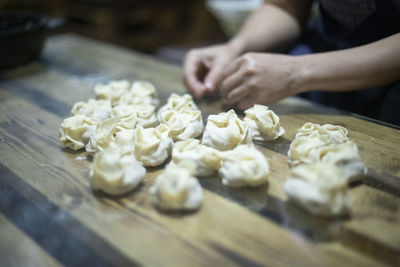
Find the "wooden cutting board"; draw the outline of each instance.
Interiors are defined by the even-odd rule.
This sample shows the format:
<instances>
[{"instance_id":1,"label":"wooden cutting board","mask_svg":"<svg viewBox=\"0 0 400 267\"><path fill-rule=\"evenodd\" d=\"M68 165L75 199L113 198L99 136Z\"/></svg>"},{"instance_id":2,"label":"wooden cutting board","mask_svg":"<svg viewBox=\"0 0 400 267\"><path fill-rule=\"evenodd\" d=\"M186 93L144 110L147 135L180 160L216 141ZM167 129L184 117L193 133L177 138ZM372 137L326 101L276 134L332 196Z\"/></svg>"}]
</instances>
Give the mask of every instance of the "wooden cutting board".
<instances>
[{"instance_id":1,"label":"wooden cutting board","mask_svg":"<svg viewBox=\"0 0 400 267\"><path fill-rule=\"evenodd\" d=\"M88 265L211 266L363 266L400 265L400 130L361 119L349 114L313 104L296 98L290 98L270 106L279 116L287 133L277 141L257 143L257 147L268 157L271 171L269 184L256 189L232 189L221 186L218 177L200 179L204 192L204 201L200 212L184 214L166 214L158 212L151 204L148 190L163 167L150 168L142 185L135 191L122 197L112 198L91 190L88 176L89 162L86 152L69 153L61 149L58 139L59 124L68 116L73 103L94 97L93 84L120 78L149 80L157 86L162 104L172 92L184 93L181 78L181 69L131 51L73 35L51 37L41 58L37 62L0 74L0 266L41 265ZM359 182L351 185L352 208L350 218L319 219L288 203L282 187L289 171L286 153L297 129L306 122L339 124L349 129L349 137L357 143L362 157L369 170L367 175ZM227 110L219 100L198 102L204 117Z\"/></svg>"}]
</instances>

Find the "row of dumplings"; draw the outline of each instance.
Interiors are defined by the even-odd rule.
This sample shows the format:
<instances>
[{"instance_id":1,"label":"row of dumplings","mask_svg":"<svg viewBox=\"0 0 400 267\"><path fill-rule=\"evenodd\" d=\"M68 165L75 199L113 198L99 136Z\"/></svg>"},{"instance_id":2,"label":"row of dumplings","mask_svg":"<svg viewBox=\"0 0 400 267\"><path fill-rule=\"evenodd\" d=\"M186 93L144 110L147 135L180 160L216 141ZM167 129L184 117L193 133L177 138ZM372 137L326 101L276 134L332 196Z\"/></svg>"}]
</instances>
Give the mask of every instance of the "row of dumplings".
<instances>
[{"instance_id":1,"label":"row of dumplings","mask_svg":"<svg viewBox=\"0 0 400 267\"><path fill-rule=\"evenodd\" d=\"M328 124L322 125L310 123L305 123L297 132L288 152L289 162L291 169L290 175L284 185L284 189L290 200L304 208L308 211L313 214L324 216L336 216L343 215L349 212L350 208L350 200L348 190L348 184L366 173L367 169L362 161L356 144L348 138L348 133L347 129L341 126Z\"/></svg>"},{"instance_id":2,"label":"row of dumplings","mask_svg":"<svg viewBox=\"0 0 400 267\"><path fill-rule=\"evenodd\" d=\"M200 207L202 191L196 177L208 176L218 172L225 186L256 186L266 182L269 171L268 163L263 154L255 149L252 140L273 140L285 133L279 122L279 117L265 106L257 105L247 110L244 120L240 119L233 110L215 115L210 115L201 142L197 138L203 133L204 127L201 112L188 94L181 96L173 94L168 98L167 103L156 111L159 103L156 90L152 84L144 81L137 81L131 84L127 80L95 85L96 99L76 103L71 110L71 116L63 121L60 128L60 140L62 147L77 150L85 148L87 152L96 153L90 170L91 184L94 190L101 190L112 195L124 194L134 189L146 175L145 167L162 165L172 155L171 162L157 179L151 191L157 205L165 209L194 209Z\"/></svg>"}]
</instances>

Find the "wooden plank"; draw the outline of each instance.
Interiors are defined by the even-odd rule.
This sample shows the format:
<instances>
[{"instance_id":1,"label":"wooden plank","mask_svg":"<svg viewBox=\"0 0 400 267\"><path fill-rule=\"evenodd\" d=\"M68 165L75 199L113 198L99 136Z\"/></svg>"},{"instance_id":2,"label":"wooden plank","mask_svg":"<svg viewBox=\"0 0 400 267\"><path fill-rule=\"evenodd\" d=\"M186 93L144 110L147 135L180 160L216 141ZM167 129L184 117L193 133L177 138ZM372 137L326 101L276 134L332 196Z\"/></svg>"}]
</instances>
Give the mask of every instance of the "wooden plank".
<instances>
[{"instance_id":1,"label":"wooden plank","mask_svg":"<svg viewBox=\"0 0 400 267\"><path fill-rule=\"evenodd\" d=\"M2 214L0 212L0 266L6 266L10 267L17 266L52 266L56 267L61 265L50 255L33 241L30 237L26 235L11 222Z\"/></svg>"},{"instance_id":2,"label":"wooden plank","mask_svg":"<svg viewBox=\"0 0 400 267\"><path fill-rule=\"evenodd\" d=\"M358 264L357 260L344 255L340 258L335 257L298 235L281 227L250 211L205 190L204 206L198 213L175 217L159 213L151 206L150 199L146 190L159 170L150 171L143 187L133 194L117 199L94 195L90 189L87 175L88 162L79 158L83 155L75 154L61 153L57 140L57 129L61 119L26 102L2 93L0 110L1 150L0 162L23 180L58 206L78 219L84 226L119 250L124 255L142 264L178 266L185 265L270 265L277 266L293 264L310 266L323 264L327 266L348 265ZM81 240L100 252L99 248L89 240ZM78 238L85 239L72 229L67 229ZM41 119L45 124L38 123Z\"/></svg>"}]
</instances>

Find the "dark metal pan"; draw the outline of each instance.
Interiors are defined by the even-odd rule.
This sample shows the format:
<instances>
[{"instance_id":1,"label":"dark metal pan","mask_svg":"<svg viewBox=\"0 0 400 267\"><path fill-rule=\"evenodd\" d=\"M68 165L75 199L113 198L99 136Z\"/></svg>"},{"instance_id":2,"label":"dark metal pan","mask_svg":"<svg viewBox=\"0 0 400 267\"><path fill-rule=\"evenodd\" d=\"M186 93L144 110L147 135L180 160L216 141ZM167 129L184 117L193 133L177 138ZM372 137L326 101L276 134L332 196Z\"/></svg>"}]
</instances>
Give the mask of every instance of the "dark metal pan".
<instances>
[{"instance_id":1,"label":"dark metal pan","mask_svg":"<svg viewBox=\"0 0 400 267\"><path fill-rule=\"evenodd\" d=\"M39 56L44 44L45 39L50 30L54 29L63 24L63 19L57 18L58 19L50 18L44 14L33 12L12 11L8 12L0 12L0 70L13 67L27 63L33 60Z\"/></svg>"}]
</instances>

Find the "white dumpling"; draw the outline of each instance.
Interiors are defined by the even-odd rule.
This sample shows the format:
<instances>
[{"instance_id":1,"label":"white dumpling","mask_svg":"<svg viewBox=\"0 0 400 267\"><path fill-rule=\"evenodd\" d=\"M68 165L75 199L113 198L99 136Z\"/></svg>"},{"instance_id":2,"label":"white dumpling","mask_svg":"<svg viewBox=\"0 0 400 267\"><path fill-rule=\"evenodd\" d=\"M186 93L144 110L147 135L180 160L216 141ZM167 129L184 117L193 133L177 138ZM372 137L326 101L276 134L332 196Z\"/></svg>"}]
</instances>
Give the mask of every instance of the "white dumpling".
<instances>
[{"instance_id":1,"label":"white dumpling","mask_svg":"<svg viewBox=\"0 0 400 267\"><path fill-rule=\"evenodd\" d=\"M250 108L245 111L245 116L244 121L248 126L251 130L253 140L267 141L276 139L284 134L285 130L280 126L279 117L271 110L266 106L257 104Z\"/></svg>"},{"instance_id":2,"label":"white dumpling","mask_svg":"<svg viewBox=\"0 0 400 267\"><path fill-rule=\"evenodd\" d=\"M125 155L128 154L133 154L134 150L135 129L124 129L115 133L115 145L119 147L121 151L121 154Z\"/></svg>"},{"instance_id":3,"label":"white dumpling","mask_svg":"<svg viewBox=\"0 0 400 267\"><path fill-rule=\"evenodd\" d=\"M304 164L291 169L290 175L284 185L284 189L289 198L289 200L305 209L310 213L322 216L338 216L348 213L350 205L349 196L347 189L347 180L340 169L334 165L320 162L316 163Z\"/></svg>"},{"instance_id":4,"label":"white dumpling","mask_svg":"<svg viewBox=\"0 0 400 267\"><path fill-rule=\"evenodd\" d=\"M139 127L136 129L134 147L134 152L136 159L142 162L144 166L156 166L160 165L170 156L173 144L172 138L169 137L169 127L163 124L161 124L155 128L147 128Z\"/></svg>"},{"instance_id":5,"label":"white dumpling","mask_svg":"<svg viewBox=\"0 0 400 267\"><path fill-rule=\"evenodd\" d=\"M224 152L224 159L221 167L218 171L224 185L232 187L241 187L246 186L255 187L267 182L269 173L269 165L265 156L252 145L241 145L232 150Z\"/></svg>"},{"instance_id":6,"label":"white dumpling","mask_svg":"<svg viewBox=\"0 0 400 267\"><path fill-rule=\"evenodd\" d=\"M98 123L96 129L93 134L92 134L88 143L86 146L86 151L92 153L100 151L110 147L110 145L115 143L115 134L118 130L117 125L118 127L119 118L109 118Z\"/></svg>"},{"instance_id":7,"label":"white dumpling","mask_svg":"<svg viewBox=\"0 0 400 267\"><path fill-rule=\"evenodd\" d=\"M207 146L201 145L199 139L186 139L188 140L180 141L175 143L172 152L172 161L174 164L178 164L181 162L189 160L195 164L195 177L202 177L209 176L213 174L220 168L223 157L222 152Z\"/></svg>"},{"instance_id":8,"label":"white dumpling","mask_svg":"<svg viewBox=\"0 0 400 267\"><path fill-rule=\"evenodd\" d=\"M170 129L170 136L175 140L184 140L190 138L194 138L202 134L204 126L203 123L201 112L200 110L183 109L179 110L166 110L161 113L160 116L161 119L160 122L166 124Z\"/></svg>"},{"instance_id":9,"label":"white dumpling","mask_svg":"<svg viewBox=\"0 0 400 267\"><path fill-rule=\"evenodd\" d=\"M116 117L118 116L122 118L131 116L131 115L135 113L137 117L137 126L143 126L144 128L153 127L157 125L158 121L156 117L155 111L155 107L152 105L146 105L142 104L134 105L127 105L123 104L117 106L112 109L112 116Z\"/></svg>"},{"instance_id":10,"label":"white dumpling","mask_svg":"<svg viewBox=\"0 0 400 267\"><path fill-rule=\"evenodd\" d=\"M75 103L71 111L72 116L73 115L77 115L79 114L83 115L97 119L102 120L109 118L111 115L111 102L108 100L100 100L90 99L86 102L79 102Z\"/></svg>"},{"instance_id":11,"label":"white dumpling","mask_svg":"<svg viewBox=\"0 0 400 267\"><path fill-rule=\"evenodd\" d=\"M316 162L318 158L318 148L331 144L333 139L328 135L311 135L309 136L300 136L296 138L291 142L288 153L289 161L289 166L295 166L302 163L308 164L309 163Z\"/></svg>"},{"instance_id":12,"label":"white dumpling","mask_svg":"<svg viewBox=\"0 0 400 267\"><path fill-rule=\"evenodd\" d=\"M62 147L69 148L74 150L78 150L84 148L88 142L90 137L96 130L96 124L100 121L93 118L86 117L85 115L75 115L65 119L61 124L59 131L59 139Z\"/></svg>"},{"instance_id":13,"label":"white dumpling","mask_svg":"<svg viewBox=\"0 0 400 267\"><path fill-rule=\"evenodd\" d=\"M96 84L94 90L96 94L96 99L101 99L110 100L113 106L117 105L120 100L121 97L129 92L130 84L130 82L126 80L119 80L117 81L113 81L107 84Z\"/></svg>"},{"instance_id":14,"label":"white dumpling","mask_svg":"<svg viewBox=\"0 0 400 267\"><path fill-rule=\"evenodd\" d=\"M229 150L233 149L240 144L252 144L252 140L250 132L245 122L240 119L232 109L227 112L218 114L219 115L210 115L203 135L202 144L215 148L222 151Z\"/></svg>"},{"instance_id":15,"label":"white dumpling","mask_svg":"<svg viewBox=\"0 0 400 267\"><path fill-rule=\"evenodd\" d=\"M309 123L305 123L302 127L298 129L296 134L296 138L302 136L311 136L326 135L330 136L333 140L332 139L332 143L340 143L345 141L348 140L348 133L347 129L341 126L337 125L326 124L324 125L315 124L308 122Z\"/></svg>"},{"instance_id":16,"label":"white dumpling","mask_svg":"<svg viewBox=\"0 0 400 267\"><path fill-rule=\"evenodd\" d=\"M135 81L132 85L132 86L128 93L124 94L120 99L119 104L132 105L151 105L158 106L159 102L158 98L157 97L157 92L153 84L147 81Z\"/></svg>"},{"instance_id":17,"label":"white dumpling","mask_svg":"<svg viewBox=\"0 0 400 267\"><path fill-rule=\"evenodd\" d=\"M168 165L164 171L158 176L150 191L152 195L154 204L160 209L168 211L173 211L196 210L201 206L202 198L202 189L197 179L193 175L193 166L187 162L176 165Z\"/></svg>"},{"instance_id":18,"label":"white dumpling","mask_svg":"<svg viewBox=\"0 0 400 267\"><path fill-rule=\"evenodd\" d=\"M353 141L347 141L339 144L332 144L327 146L321 147L318 151L318 160L322 162L332 164L340 168L344 176L351 181L355 180L361 175L366 175L367 169L362 160L359 154L357 146Z\"/></svg>"},{"instance_id":19,"label":"white dumpling","mask_svg":"<svg viewBox=\"0 0 400 267\"><path fill-rule=\"evenodd\" d=\"M95 155L89 174L91 178L91 185L94 190L100 190L111 195L119 195L124 194L136 188L146 174L146 169L136 160L132 154L127 155L123 155L119 149L114 147L109 147Z\"/></svg>"},{"instance_id":20,"label":"white dumpling","mask_svg":"<svg viewBox=\"0 0 400 267\"><path fill-rule=\"evenodd\" d=\"M159 120L161 120L160 116L163 111L168 110L179 110L184 109L199 110L195 103L194 102L192 96L188 94L185 94L181 96L177 94L173 93L172 93L167 100L167 103L159 109L158 115L157 115Z\"/></svg>"}]
</instances>

